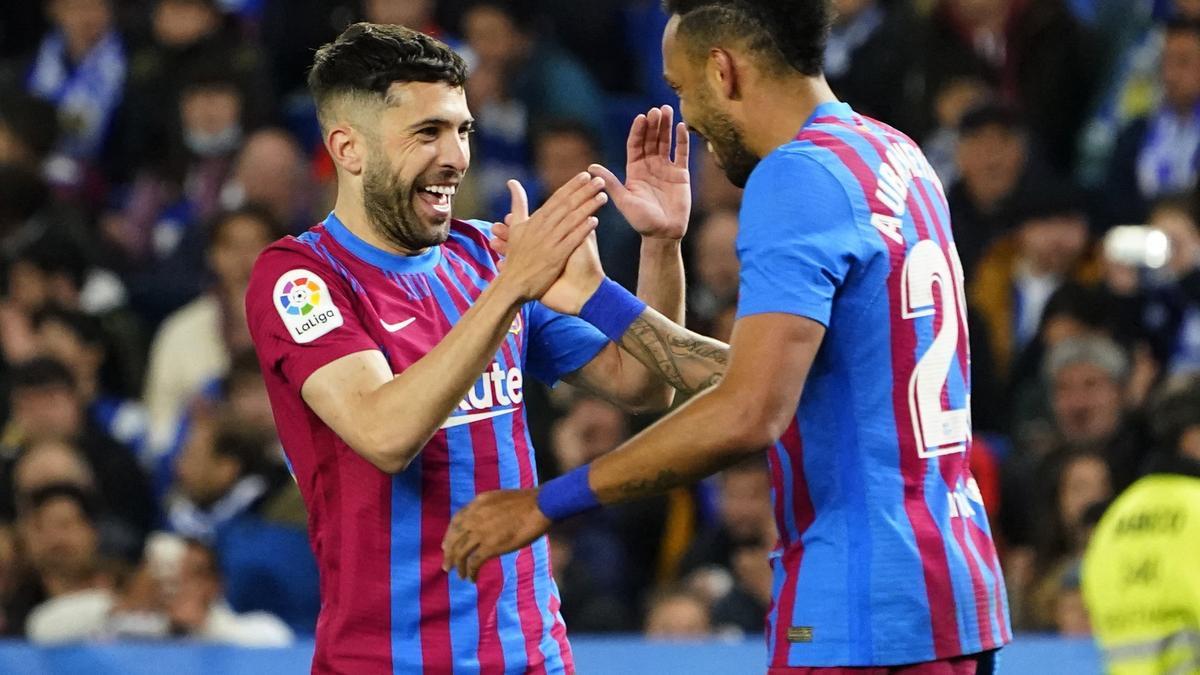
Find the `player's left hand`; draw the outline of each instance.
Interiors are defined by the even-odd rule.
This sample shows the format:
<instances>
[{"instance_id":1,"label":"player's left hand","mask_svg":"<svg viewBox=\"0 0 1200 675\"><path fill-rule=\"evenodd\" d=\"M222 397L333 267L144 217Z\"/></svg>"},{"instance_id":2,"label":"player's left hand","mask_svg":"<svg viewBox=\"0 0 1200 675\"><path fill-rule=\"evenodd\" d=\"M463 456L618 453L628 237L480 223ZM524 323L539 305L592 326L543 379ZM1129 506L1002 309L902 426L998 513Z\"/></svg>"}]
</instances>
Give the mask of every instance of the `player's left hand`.
<instances>
[{"instance_id":1,"label":"player's left hand","mask_svg":"<svg viewBox=\"0 0 1200 675\"><path fill-rule=\"evenodd\" d=\"M682 239L687 230L692 198L688 165L690 139L685 122L674 126L674 112L671 106L664 105L636 118L632 125L627 144L626 182L622 184L612 172L597 163L587 169L593 175L604 179L606 189L619 211L644 238ZM675 157L671 158L672 132L675 136Z\"/></svg>"},{"instance_id":2,"label":"player's left hand","mask_svg":"<svg viewBox=\"0 0 1200 675\"><path fill-rule=\"evenodd\" d=\"M457 570L460 578L476 581L481 567L488 560L528 545L547 532L552 523L538 508L536 489L494 491L481 494L453 517L442 545L444 556L443 571Z\"/></svg>"}]
</instances>

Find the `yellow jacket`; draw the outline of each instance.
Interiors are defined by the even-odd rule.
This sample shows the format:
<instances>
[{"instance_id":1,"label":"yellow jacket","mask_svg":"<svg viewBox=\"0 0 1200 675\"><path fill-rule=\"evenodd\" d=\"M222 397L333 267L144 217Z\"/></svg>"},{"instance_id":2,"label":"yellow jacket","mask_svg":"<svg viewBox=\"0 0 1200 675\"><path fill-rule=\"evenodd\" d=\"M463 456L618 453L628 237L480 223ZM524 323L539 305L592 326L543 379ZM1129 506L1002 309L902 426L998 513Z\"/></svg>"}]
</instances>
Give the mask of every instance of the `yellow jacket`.
<instances>
[{"instance_id":1,"label":"yellow jacket","mask_svg":"<svg viewBox=\"0 0 1200 675\"><path fill-rule=\"evenodd\" d=\"M1093 628L1111 675L1195 675L1200 673L1200 478L1175 474L1152 474L1137 481L1116 500L1097 526L1084 558L1082 585Z\"/></svg>"}]
</instances>

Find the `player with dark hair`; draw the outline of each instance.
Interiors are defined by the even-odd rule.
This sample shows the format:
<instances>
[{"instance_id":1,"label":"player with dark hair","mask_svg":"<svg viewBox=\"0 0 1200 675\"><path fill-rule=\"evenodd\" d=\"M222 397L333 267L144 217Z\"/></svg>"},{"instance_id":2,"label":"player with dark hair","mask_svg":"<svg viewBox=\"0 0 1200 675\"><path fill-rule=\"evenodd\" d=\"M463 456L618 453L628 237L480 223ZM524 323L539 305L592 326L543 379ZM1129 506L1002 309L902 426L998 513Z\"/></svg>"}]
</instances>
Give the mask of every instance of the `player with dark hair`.
<instances>
[{"instance_id":1,"label":"player with dark hair","mask_svg":"<svg viewBox=\"0 0 1200 675\"><path fill-rule=\"evenodd\" d=\"M476 586L442 571L440 544L453 514L482 490L535 487L534 458L522 404L526 372L549 384L564 379L635 411L662 410L673 400L672 387L723 360L725 346L674 326L684 313L681 243L691 209L685 133L673 160L671 109L656 109L633 124L629 182L614 193L617 205L643 237L639 299L602 277L592 234L595 211L605 203L604 180L579 173L530 216L524 189L512 181L513 209L503 230L505 259L488 247L492 224L451 219L454 194L468 166L472 121L463 90L467 66L448 47L425 35L397 26L356 24L318 51L309 78L325 140L338 172L338 194L333 214L304 234L275 243L258 259L247 293L247 315L280 436L309 511L310 536L321 570L322 611L317 630L314 672L574 672L544 537L480 568Z\"/></svg>"},{"instance_id":2,"label":"player with dark hair","mask_svg":"<svg viewBox=\"0 0 1200 675\"><path fill-rule=\"evenodd\" d=\"M969 360L962 278L942 186L921 151L906 136L839 103L820 72L831 9L825 0L679 0L666 3L671 16L663 41L666 80L681 96L683 116L694 131L705 137L731 182L745 186L737 246L741 264L740 295L728 369L720 383L605 457L534 489L483 494L454 518L444 544L447 567L474 579L482 562L534 539L555 521L600 506L655 494L702 478L767 447L779 544L771 558L776 578L767 622L770 674L840 673L969 674L992 672L994 651L1010 639L1003 581L978 487L970 472Z\"/></svg>"}]
</instances>

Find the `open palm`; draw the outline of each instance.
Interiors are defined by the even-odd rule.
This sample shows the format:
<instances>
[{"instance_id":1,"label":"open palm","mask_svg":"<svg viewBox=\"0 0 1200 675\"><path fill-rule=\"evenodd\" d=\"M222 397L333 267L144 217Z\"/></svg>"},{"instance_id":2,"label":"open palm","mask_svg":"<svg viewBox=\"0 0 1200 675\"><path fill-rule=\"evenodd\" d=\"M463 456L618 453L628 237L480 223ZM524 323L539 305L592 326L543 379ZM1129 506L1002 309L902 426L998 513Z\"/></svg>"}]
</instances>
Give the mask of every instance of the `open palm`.
<instances>
[{"instance_id":1,"label":"open palm","mask_svg":"<svg viewBox=\"0 0 1200 675\"><path fill-rule=\"evenodd\" d=\"M604 179L606 187L619 211L643 237L679 239L686 233L691 207L690 173L688 168L689 152L689 137L685 123L674 124L674 110L669 106L662 106L637 117L633 122L627 144L626 182L622 184L612 172L598 164L589 167L589 172ZM671 158L672 132L675 136L675 157Z\"/></svg>"}]
</instances>

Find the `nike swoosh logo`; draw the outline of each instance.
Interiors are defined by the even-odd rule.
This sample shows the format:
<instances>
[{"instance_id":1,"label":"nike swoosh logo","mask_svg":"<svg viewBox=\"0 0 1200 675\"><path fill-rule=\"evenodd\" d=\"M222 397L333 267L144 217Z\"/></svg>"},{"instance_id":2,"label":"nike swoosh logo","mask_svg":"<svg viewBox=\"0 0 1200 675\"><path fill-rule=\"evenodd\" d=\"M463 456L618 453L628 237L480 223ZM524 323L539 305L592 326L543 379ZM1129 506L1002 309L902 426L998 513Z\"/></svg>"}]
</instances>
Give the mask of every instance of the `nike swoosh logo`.
<instances>
[{"instance_id":1,"label":"nike swoosh logo","mask_svg":"<svg viewBox=\"0 0 1200 675\"><path fill-rule=\"evenodd\" d=\"M440 428L446 429L472 423L478 421L489 419L512 413L516 410L513 407L507 409L495 410L486 412L452 417L448 418Z\"/></svg>"},{"instance_id":2,"label":"nike swoosh logo","mask_svg":"<svg viewBox=\"0 0 1200 675\"><path fill-rule=\"evenodd\" d=\"M394 324L390 324L381 320L382 326L389 332L394 333L402 330L416 321L416 317L413 317L399 323Z\"/></svg>"}]
</instances>

